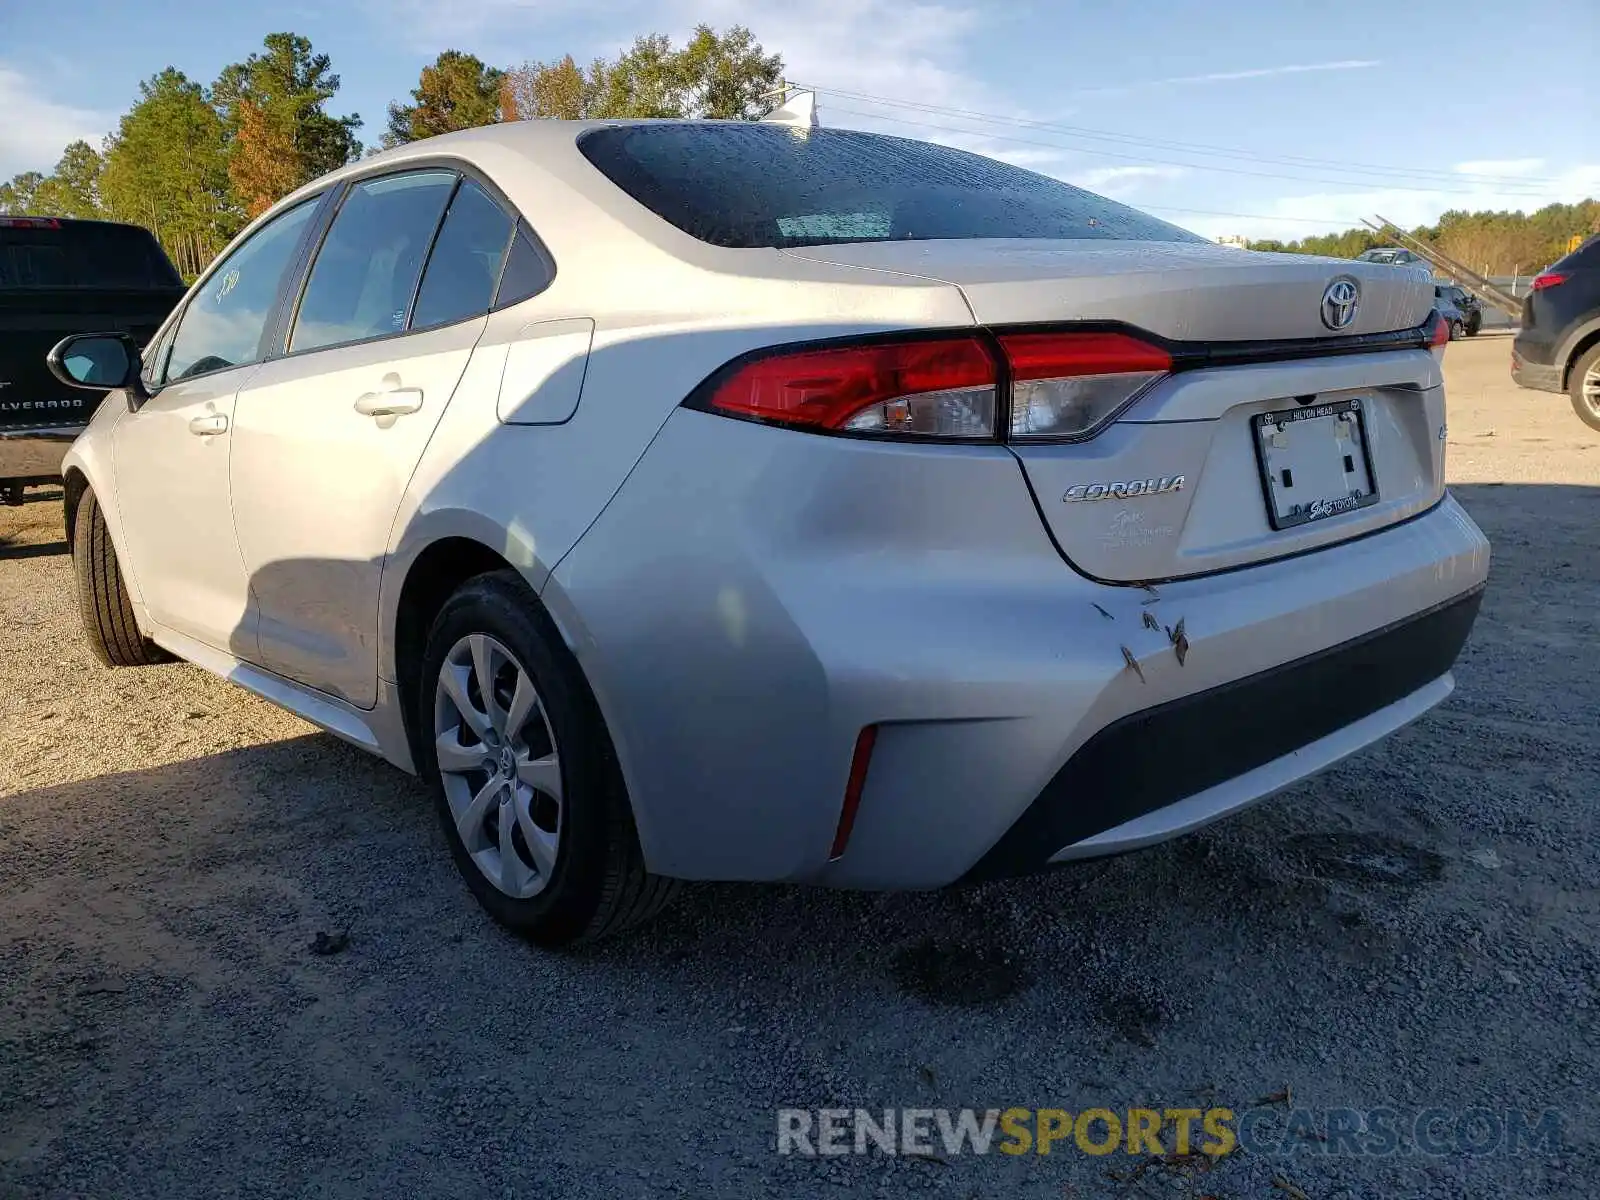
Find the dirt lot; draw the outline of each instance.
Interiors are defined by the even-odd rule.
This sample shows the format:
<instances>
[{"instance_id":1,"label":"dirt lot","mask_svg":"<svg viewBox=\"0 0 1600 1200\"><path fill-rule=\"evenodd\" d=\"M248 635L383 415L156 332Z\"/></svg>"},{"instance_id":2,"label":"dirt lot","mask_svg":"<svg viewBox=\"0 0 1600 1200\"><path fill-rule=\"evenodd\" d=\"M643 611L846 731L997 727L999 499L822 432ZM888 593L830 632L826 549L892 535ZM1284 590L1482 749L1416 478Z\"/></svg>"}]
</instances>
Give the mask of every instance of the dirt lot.
<instances>
[{"instance_id":1,"label":"dirt lot","mask_svg":"<svg viewBox=\"0 0 1600 1200\"><path fill-rule=\"evenodd\" d=\"M1452 700L1414 728L1279 799L1194 837L1139 855L982 890L886 897L734 886L694 888L650 930L583 955L540 955L492 928L457 881L419 784L188 665L111 673L94 665L80 642L55 502L0 513L0 1197L423 1196L796 1196L933 1192L958 1197L1593 1197L1600 1189L1595 1120L1600 982L1596 607L1600 602L1600 443L1560 398L1517 391L1508 381L1506 339L1486 335L1448 350L1452 483L1495 543L1494 577ZM1289 1157L1240 1152L1198 1179L1191 1164L1094 1157L1061 1143L1049 1157L779 1159L775 1107L1251 1106L1288 1108L1559 1110L1564 1145L1530 1154L1334 1156L1312 1135ZM315 935L348 931L342 954L312 953Z\"/></svg>"}]
</instances>

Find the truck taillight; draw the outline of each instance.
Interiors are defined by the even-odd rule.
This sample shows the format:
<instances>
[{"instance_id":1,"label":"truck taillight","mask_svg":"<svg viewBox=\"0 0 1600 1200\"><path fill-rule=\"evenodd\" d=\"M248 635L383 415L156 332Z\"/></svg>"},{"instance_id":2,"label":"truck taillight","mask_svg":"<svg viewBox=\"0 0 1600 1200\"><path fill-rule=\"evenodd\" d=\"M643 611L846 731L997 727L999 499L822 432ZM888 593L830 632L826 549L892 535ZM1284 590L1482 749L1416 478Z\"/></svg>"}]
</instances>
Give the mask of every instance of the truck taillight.
<instances>
[{"instance_id":1,"label":"truck taillight","mask_svg":"<svg viewBox=\"0 0 1600 1200\"><path fill-rule=\"evenodd\" d=\"M723 414L817 430L846 433L989 440L998 436L1001 379L1010 386L1008 435L1018 438L1080 438L1096 433L1173 366L1168 351L1121 332L1010 332L992 340L966 335L807 349L765 355L731 367L714 383L701 407Z\"/></svg>"}]
</instances>

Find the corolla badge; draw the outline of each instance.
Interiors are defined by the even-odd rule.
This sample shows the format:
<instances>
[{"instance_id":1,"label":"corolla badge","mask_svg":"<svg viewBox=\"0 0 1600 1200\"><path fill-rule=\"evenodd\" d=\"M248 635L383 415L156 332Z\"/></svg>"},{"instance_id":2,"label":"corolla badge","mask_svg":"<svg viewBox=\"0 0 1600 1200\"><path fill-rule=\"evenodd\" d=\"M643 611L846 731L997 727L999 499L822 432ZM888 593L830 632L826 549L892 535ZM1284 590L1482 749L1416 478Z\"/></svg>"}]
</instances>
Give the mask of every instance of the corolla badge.
<instances>
[{"instance_id":1,"label":"corolla badge","mask_svg":"<svg viewBox=\"0 0 1600 1200\"><path fill-rule=\"evenodd\" d=\"M1175 492L1182 490L1186 481L1184 475L1178 474L1139 480L1073 485L1068 488L1062 498L1067 503L1116 499L1135 499Z\"/></svg>"},{"instance_id":2,"label":"corolla badge","mask_svg":"<svg viewBox=\"0 0 1600 1200\"><path fill-rule=\"evenodd\" d=\"M1359 305L1359 285L1352 277L1342 276L1329 283L1325 289L1321 302L1321 320L1329 330L1342 330L1353 324Z\"/></svg>"}]
</instances>

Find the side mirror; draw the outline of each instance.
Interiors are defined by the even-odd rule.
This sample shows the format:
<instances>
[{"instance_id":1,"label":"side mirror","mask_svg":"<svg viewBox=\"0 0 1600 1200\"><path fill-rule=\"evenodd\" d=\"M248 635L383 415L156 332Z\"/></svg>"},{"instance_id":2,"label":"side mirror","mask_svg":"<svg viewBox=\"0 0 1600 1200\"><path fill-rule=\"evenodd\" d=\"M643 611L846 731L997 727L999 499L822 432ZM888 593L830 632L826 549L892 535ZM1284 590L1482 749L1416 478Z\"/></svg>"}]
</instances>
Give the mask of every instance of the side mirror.
<instances>
[{"instance_id":1,"label":"side mirror","mask_svg":"<svg viewBox=\"0 0 1600 1200\"><path fill-rule=\"evenodd\" d=\"M131 409L148 397L141 380L142 363L138 346L130 334L120 333L71 335L60 342L47 354L47 365L56 379L70 386L99 391L126 389Z\"/></svg>"}]
</instances>

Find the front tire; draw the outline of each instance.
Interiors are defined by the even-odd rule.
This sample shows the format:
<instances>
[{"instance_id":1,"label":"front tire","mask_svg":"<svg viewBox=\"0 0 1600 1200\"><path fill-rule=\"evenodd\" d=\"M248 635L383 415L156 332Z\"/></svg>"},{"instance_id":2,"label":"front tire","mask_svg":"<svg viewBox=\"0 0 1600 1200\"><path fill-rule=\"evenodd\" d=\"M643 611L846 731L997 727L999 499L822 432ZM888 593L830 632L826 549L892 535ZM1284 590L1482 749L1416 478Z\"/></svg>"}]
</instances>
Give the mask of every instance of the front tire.
<instances>
[{"instance_id":1,"label":"front tire","mask_svg":"<svg viewBox=\"0 0 1600 1200\"><path fill-rule=\"evenodd\" d=\"M1464 327L1462 323L1459 319L1452 319L1450 323L1450 340L1457 340L1464 336Z\"/></svg>"},{"instance_id":2,"label":"front tire","mask_svg":"<svg viewBox=\"0 0 1600 1200\"><path fill-rule=\"evenodd\" d=\"M434 786L437 809L454 861L476 899L498 923L541 945L556 946L601 938L652 918L673 896L677 883L646 872L622 778L602 718L575 662L521 577L509 569L470 579L443 605L428 635L415 709L422 771Z\"/></svg>"},{"instance_id":3,"label":"front tire","mask_svg":"<svg viewBox=\"0 0 1600 1200\"><path fill-rule=\"evenodd\" d=\"M1600 431L1600 344L1589 349L1574 365L1569 375L1569 393L1575 412L1582 421L1591 428Z\"/></svg>"},{"instance_id":4,"label":"front tire","mask_svg":"<svg viewBox=\"0 0 1600 1200\"><path fill-rule=\"evenodd\" d=\"M170 656L140 633L109 531L94 492L86 491L77 506L73 530L73 561L80 618L90 649L103 664L114 667L148 665L171 660Z\"/></svg>"}]
</instances>

